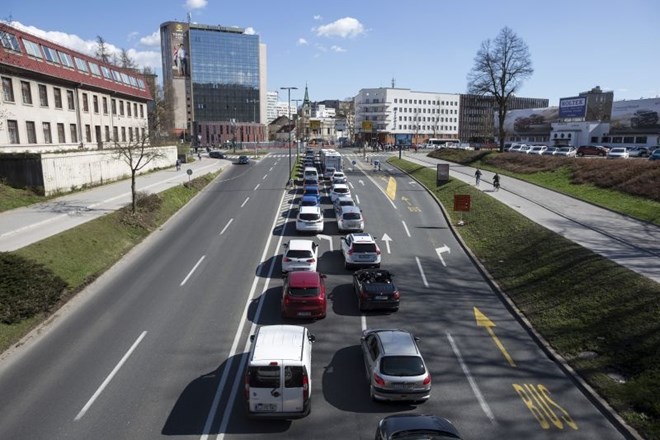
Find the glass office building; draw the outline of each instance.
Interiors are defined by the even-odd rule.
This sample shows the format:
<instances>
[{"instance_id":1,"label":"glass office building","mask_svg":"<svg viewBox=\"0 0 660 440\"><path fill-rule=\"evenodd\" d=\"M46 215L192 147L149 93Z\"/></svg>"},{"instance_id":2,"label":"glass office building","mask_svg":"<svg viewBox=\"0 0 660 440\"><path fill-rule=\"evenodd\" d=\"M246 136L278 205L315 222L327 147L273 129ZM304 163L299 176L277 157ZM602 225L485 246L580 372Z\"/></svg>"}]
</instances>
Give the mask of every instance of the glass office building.
<instances>
[{"instance_id":1,"label":"glass office building","mask_svg":"<svg viewBox=\"0 0 660 440\"><path fill-rule=\"evenodd\" d=\"M206 139L206 128L210 123L225 125L231 123L234 134L241 125L260 124L262 110L261 101L266 105L263 66L259 35L247 34L240 28L173 22L161 24L161 46L163 65L164 89L170 96L173 107L175 132L190 134L192 119L193 135L203 134ZM219 139L225 139L225 129L221 127L218 137L209 136L209 142Z\"/></svg>"}]
</instances>

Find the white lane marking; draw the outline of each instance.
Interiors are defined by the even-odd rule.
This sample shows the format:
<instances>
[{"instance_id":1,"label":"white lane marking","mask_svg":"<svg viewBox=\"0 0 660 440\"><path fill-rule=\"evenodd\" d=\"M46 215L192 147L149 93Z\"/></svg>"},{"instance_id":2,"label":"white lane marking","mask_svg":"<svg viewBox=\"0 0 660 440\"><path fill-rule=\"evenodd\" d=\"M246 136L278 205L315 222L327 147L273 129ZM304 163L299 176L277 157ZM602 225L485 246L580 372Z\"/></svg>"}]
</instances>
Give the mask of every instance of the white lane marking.
<instances>
[{"instance_id":1,"label":"white lane marking","mask_svg":"<svg viewBox=\"0 0 660 440\"><path fill-rule=\"evenodd\" d=\"M390 247L390 241L392 241L392 239L385 233L384 233L382 238L380 239L386 243L387 253L390 254L391 254Z\"/></svg>"},{"instance_id":2,"label":"white lane marking","mask_svg":"<svg viewBox=\"0 0 660 440\"><path fill-rule=\"evenodd\" d=\"M201 257L188 274L181 283L180 286L183 286L194 272L201 263L205 258L205 255Z\"/></svg>"},{"instance_id":3,"label":"white lane marking","mask_svg":"<svg viewBox=\"0 0 660 440\"><path fill-rule=\"evenodd\" d=\"M243 203L242 203L240 207L241 207L241 208L245 206L245 205L248 201L250 197L247 197Z\"/></svg>"},{"instance_id":4,"label":"white lane marking","mask_svg":"<svg viewBox=\"0 0 660 440\"><path fill-rule=\"evenodd\" d=\"M363 187L365 185L363 180L361 179L359 179L358 181Z\"/></svg>"},{"instance_id":5,"label":"white lane marking","mask_svg":"<svg viewBox=\"0 0 660 440\"><path fill-rule=\"evenodd\" d=\"M224 233L233 221L233 217L232 220L231 218L222 230L221 229L220 235L223 235Z\"/></svg>"},{"instance_id":6,"label":"white lane marking","mask_svg":"<svg viewBox=\"0 0 660 440\"><path fill-rule=\"evenodd\" d=\"M366 317L367 316L363 315L361 317L361 325L362 331L366 330L367 328L366 321Z\"/></svg>"},{"instance_id":7,"label":"white lane marking","mask_svg":"<svg viewBox=\"0 0 660 440\"><path fill-rule=\"evenodd\" d=\"M79 413L75 417L74 422L82 418L91 406L114 377L133 352L137 347L142 340L146 335L148 331L143 331L127 352L124 355L119 362L110 373L92 396Z\"/></svg>"},{"instance_id":8,"label":"white lane marking","mask_svg":"<svg viewBox=\"0 0 660 440\"><path fill-rule=\"evenodd\" d=\"M270 173L273 169L272 165L269 170Z\"/></svg>"},{"instance_id":9,"label":"white lane marking","mask_svg":"<svg viewBox=\"0 0 660 440\"><path fill-rule=\"evenodd\" d=\"M253 191L255 191L259 188L260 184L257 184L254 189Z\"/></svg>"},{"instance_id":10,"label":"white lane marking","mask_svg":"<svg viewBox=\"0 0 660 440\"><path fill-rule=\"evenodd\" d=\"M263 180L265 180L267 178L268 174L267 174L263 176L262 179Z\"/></svg>"},{"instance_id":11,"label":"white lane marking","mask_svg":"<svg viewBox=\"0 0 660 440\"><path fill-rule=\"evenodd\" d=\"M349 185L351 189L355 189L354 185L350 182L348 182Z\"/></svg>"},{"instance_id":12,"label":"white lane marking","mask_svg":"<svg viewBox=\"0 0 660 440\"><path fill-rule=\"evenodd\" d=\"M356 204L360 205L358 204L360 204L359 197L357 194L354 194L354 196L356 200Z\"/></svg>"},{"instance_id":13,"label":"white lane marking","mask_svg":"<svg viewBox=\"0 0 660 440\"><path fill-rule=\"evenodd\" d=\"M237 351L237 347L247 320L248 310L252 301L256 288L258 282L260 278L255 276L249 295L247 299L239 325L235 334L231 349L220 381L216 390L212 404L208 414L200 440L207 440L209 436L214 418L218 408L223 391ZM226 426L231 409L231 403L225 407L221 426ZM273 235L269 234L261 259L261 261L265 261L266 257ZM271 230L276 227L281 214L278 209L274 217ZM258 322L258 314L261 309L259 304L255 317L255 322ZM284 190L280 202L280 206L282 206L286 192ZM221 428L221 433L216 437L219 439L225 438ZM271 261L272 266L276 259L274 257ZM281 234L284 234L285 229L283 226ZM238 384L241 380L236 380L234 384ZM264 300L264 295L262 295L260 302ZM282 239L282 235L280 235L280 243ZM244 371L239 368L239 372ZM281 248L278 245L277 249Z\"/></svg>"},{"instance_id":14,"label":"white lane marking","mask_svg":"<svg viewBox=\"0 0 660 440\"><path fill-rule=\"evenodd\" d=\"M442 258L442 253L447 252L449 255L451 251L451 249L445 244L444 243L443 247L437 248L435 249L437 254L443 265L443 266L447 267L447 266L443 257Z\"/></svg>"},{"instance_id":15,"label":"white lane marking","mask_svg":"<svg viewBox=\"0 0 660 440\"><path fill-rule=\"evenodd\" d=\"M422 268L421 263L419 257L415 257L417 263L418 269L422 278L422 279L424 286L428 288L430 286L429 285L425 276L425 274Z\"/></svg>"},{"instance_id":16,"label":"white lane marking","mask_svg":"<svg viewBox=\"0 0 660 440\"><path fill-rule=\"evenodd\" d=\"M464 361L460 352L451 334L447 330L446 334L451 346L468 381L483 411L493 424L497 424L494 415L482 394L476 382L472 376L467 366Z\"/></svg>"},{"instance_id":17,"label":"white lane marking","mask_svg":"<svg viewBox=\"0 0 660 440\"><path fill-rule=\"evenodd\" d=\"M402 221L403 226L408 237L411 237L411 235L405 222L406 221Z\"/></svg>"}]
</instances>

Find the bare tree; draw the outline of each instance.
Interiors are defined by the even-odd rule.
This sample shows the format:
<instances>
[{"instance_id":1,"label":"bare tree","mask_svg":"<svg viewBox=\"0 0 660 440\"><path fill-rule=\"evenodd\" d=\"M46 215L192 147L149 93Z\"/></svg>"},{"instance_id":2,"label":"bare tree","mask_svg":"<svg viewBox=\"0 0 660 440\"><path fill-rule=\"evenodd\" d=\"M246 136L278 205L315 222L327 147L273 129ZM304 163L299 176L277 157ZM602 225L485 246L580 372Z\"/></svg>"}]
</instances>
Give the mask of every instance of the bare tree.
<instances>
[{"instance_id":1,"label":"bare tree","mask_svg":"<svg viewBox=\"0 0 660 440\"><path fill-rule=\"evenodd\" d=\"M468 93L493 96L495 100L499 125L499 149L503 152L505 137L504 122L508 108L510 98L515 95L524 80L530 77L533 71L529 49L525 42L514 33L512 29L504 27L493 41L489 39L483 42L475 58L473 67L468 76Z\"/></svg>"},{"instance_id":2,"label":"bare tree","mask_svg":"<svg viewBox=\"0 0 660 440\"><path fill-rule=\"evenodd\" d=\"M135 139L127 143L120 143L115 140L114 148L116 157L122 160L130 167L131 175L132 213L136 212L137 201L136 180L137 173L153 161L166 156L157 148L151 146L149 138L145 136L140 139L137 135Z\"/></svg>"},{"instance_id":3,"label":"bare tree","mask_svg":"<svg viewBox=\"0 0 660 440\"><path fill-rule=\"evenodd\" d=\"M136 69L138 68L137 64L134 59L131 58L127 50L122 48L119 57L119 66L123 68L132 69Z\"/></svg>"},{"instance_id":4,"label":"bare tree","mask_svg":"<svg viewBox=\"0 0 660 440\"><path fill-rule=\"evenodd\" d=\"M96 40L97 44L96 53L96 58L106 63L110 63L110 53L107 45L105 40L101 36L97 36Z\"/></svg>"}]
</instances>

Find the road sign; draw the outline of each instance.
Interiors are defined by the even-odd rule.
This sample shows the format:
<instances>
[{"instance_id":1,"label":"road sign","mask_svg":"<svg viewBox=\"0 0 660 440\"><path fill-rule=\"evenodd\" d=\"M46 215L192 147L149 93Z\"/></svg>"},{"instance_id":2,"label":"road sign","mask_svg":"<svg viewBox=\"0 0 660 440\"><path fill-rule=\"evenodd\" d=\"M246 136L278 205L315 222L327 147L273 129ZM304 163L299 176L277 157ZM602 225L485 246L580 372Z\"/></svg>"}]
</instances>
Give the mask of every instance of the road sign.
<instances>
[{"instance_id":1,"label":"road sign","mask_svg":"<svg viewBox=\"0 0 660 440\"><path fill-rule=\"evenodd\" d=\"M353 164L355 166L357 162L354 160L352 160L351 164L352 162L352 166Z\"/></svg>"},{"instance_id":2,"label":"road sign","mask_svg":"<svg viewBox=\"0 0 660 440\"><path fill-rule=\"evenodd\" d=\"M193 173L192 169L187 169L186 173L190 176L190 175L194 174Z\"/></svg>"},{"instance_id":3,"label":"road sign","mask_svg":"<svg viewBox=\"0 0 660 440\"><path fill-rule=\"evenodd\" d=\"M466 212L470 212L470 206L471 202L470 195L462 195L454 194L454 211Z\"/></svg>"},{"instance_id":4,"label":"road sign","mask_svg":"<svg viewBox=\"0 0 660 440\"><path fill-rule=\"evenodd\" d=\"M443 184L447 183L449 180L449 164L437 164L437 173L436 182L437 186L441 186Z\"/></svg>"}]
</instances>

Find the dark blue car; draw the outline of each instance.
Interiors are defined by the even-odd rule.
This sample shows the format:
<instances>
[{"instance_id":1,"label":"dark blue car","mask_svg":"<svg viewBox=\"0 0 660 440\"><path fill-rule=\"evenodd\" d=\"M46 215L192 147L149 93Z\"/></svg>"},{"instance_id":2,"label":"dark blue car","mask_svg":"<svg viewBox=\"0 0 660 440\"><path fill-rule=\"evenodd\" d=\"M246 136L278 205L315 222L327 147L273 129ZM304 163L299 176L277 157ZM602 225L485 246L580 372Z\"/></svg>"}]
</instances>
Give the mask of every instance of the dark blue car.
<instances>
[{"instance_id":1,"label":"dark blue car","mask_svg":"<svg viewBox=\"0 0 660 440\"><path fill-rule=\"evenodd\" d=\"M308 196L315 197L318 203L320 204L320 191L318 186L310 185L304 188L303 197Z\"/></svg>"}]
</instances>

